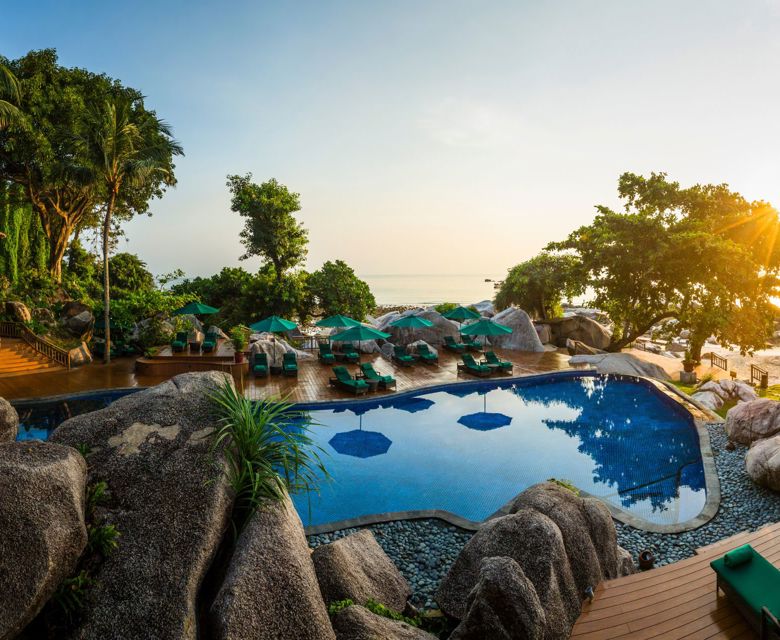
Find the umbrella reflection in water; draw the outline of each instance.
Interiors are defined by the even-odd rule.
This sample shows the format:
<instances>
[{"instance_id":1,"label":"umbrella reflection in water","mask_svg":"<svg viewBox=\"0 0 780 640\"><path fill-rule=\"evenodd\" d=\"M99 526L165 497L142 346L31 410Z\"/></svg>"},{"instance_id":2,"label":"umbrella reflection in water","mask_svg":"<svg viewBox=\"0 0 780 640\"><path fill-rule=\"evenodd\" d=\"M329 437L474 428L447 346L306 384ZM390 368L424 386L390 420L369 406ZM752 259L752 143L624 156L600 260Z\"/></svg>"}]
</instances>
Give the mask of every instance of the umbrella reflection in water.
<instances>
[{"instance_id":1,"label":"umbrella reflection in water","mask_svg":"<svg viewBox=\"0 0 780 640\"><path fill-rule=\"evenodd\" d=\"M512 417L496 412L487 412L486 407L486 399L488 390L481 390L477 392L483 396L483 411L471 414L465 415L458 419L458 423L468 428L480 431L487 431L510 425L512 421Z\"/></svg>"},{"instance_id":2,"label":"umbrella reflection in water","mask_svg":"<svg viewBox=\"0 0 780 640\"><path fill-rule=\"evenodd\" d=\"M383 434L375 431L363 431L362 426L362 415L371 409L367 407L361 406L349 409L359 417L359 429L350 431L338 433L331 438L329 443L334 450L341 454L361 458L367 458L386 454L393 442Z\"/></svg>"}]
</instances>

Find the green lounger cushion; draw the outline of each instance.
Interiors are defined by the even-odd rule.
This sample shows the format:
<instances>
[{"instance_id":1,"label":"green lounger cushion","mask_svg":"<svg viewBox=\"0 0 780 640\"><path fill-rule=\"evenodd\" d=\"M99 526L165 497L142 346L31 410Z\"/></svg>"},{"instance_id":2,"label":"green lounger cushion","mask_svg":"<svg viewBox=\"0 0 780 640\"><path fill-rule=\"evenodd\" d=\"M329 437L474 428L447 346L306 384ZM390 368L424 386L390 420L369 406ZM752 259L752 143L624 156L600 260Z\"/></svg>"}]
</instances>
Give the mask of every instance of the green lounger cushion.
<instances>
[{"instance_id":1,"label":"green lounger cushion","mask_svg":"<svg viewBox=\"0 0 780 640\"><path fill-rule=\"evenodd\" d=\"M766 607L776 618L780 613L780 571L760 554L753 550L750 545L744 545L709 563L722 582L728 585L744 602L751 611L760 619L762 607Z\"/></svg>"},{"instance_id":2,"label":"green lounger cushion","mask_svg":"<svg viewBox=\"0 0 780 640\"><path fill-rule=\"evenodd\" d=\"M726 566L730 568L734 568L751 561L754 555L754 552L752 548L748 543L725 554L723 558Z\"/></svg>"}]
</instances>

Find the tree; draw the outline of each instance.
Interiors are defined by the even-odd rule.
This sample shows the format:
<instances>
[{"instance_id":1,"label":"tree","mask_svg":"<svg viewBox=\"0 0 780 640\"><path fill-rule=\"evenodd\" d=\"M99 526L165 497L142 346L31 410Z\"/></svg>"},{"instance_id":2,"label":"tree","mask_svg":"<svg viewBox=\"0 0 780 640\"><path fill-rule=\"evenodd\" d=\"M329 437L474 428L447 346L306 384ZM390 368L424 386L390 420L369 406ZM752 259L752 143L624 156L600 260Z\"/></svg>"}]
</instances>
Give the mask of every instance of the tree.
<instances>
[{"instance_id":1,"label":"tree","mask_svg":"<svg viewBox=\"0 0 780 640\"><path fill-rule=\"evenodd\" d=\"M609 351L618 351L663 320L676 319L678 329L690 328L692 349L696 358L706 337L713 333L725 341L730 336L739 336L741 348L757 343L757 336L733 331L733 318L740 308L766 306L776 287L774 275L780 263L780 253L773 240L778 230L777 213L764 202L749 202L723 185L697 185L684 189L661 173L646 178L627 172L620 177L618 193L625 202L625 212L619 213L601 205L593 223L574 231L565 241L550 244L548 249L570 252L580 260L585 283L594 290L594 304L609 314L615 323L615 330Z\"/></svg>"},{"instance_id":2,"label":"tree","mask_svg":"<svg viewBox=\"0 0 780 640\"><path fill-rule=\"evenodd\" d=\"M563 298L569 299L583 292L582 279L578 269L580 263L575 256L544 252L510 269L495 298L496 309L503 309L512 305L516 305L528 312L531 317L538 319L547 319L558 315Z\"/></svg>"},{"instance_id":3,"label":"tree","mask_svg":"<svg viewBox=\"0 0 780 640\"><path fill-rule=\"evenodd\" d=\"M324 263L321 269L310 274L308 280L308 288L322 311L327 316L337 314L343 314L362 321L376 306L376 301L367 283L357 277L354 271L348 264L340 259L334 262L328 261Z\"/></svg>"},{"instance_id":4,"label":"tree","mask_svg":"<svg viewBox=\"0 0 780 640\"><path fill-rule=\"evenodd\" d=\"M147 269L147 265L135 254L124 252L110 257L109 264L110 290L116 295L123 295L136 291L147 291L155 287L155 282L152 273Z\"/></svg>"},{"instance_id":5,"label":"tree","mask_svg":"<svg viewBox=\"0 0 780 640\"><path fill-rule=\"evenodd\" d=\"M18 80L10 69L5 65L0 62L0 128L4 128L19 117L19 111L17 107L20 99L20 93Z\"/></svg>"},{"instance_id":6,"label":"tree","mask_svg":"<svg viewBox=\"0 0 780 640\"><path fill-rule=\"evenodd\" d=\"M227 183L231 193L231 210L246 218L244 228L241 233L241 240L246 250L241 259L258 256L272 265L277 283L282 281L287 271L303 263L307 253L308 232L292 215L301 209L299 194L290 192L287 187L279 183L273 178L259 185L252 182L252 173L243 176L233 175L228 176Z\"/></svg>"},{"instance_id":7,"label":"tree","mask_svg":"<svg viewBox=\"0 0 780 640\"><path fill-rule=\"evenodd\" d=\"M19 85L19 116L0 131L0 178L20 185L38 217L49 244L48 270L57 283L62 279L62 260L72 237L85 228L98 227L103 217L103 207L107 201L104 184L98 179L94 158L84 140L90 137L94 123L93 105L103 106L108 101L124 101L132 104L137 123L143 110L143 94L103 74L97 74L81 69L68 69L58 65L55 50L32 51L16 61L0 60L15 75ZM136 208L140 201L130 201L126 206ZM155 115L148 111L147 116L151 118Z\"/></svg>"},{"instance_id":8,"label":"tree","mask_svg":"<svg viewBox=\"0 0 780 640\"><path fill-rule=\"evenodd\" d=\"M88 130L81 141L88 167L94 172L96 185L104 198L102 232L104 298L103 303L105 342L104 361L110 363L110 273L109 254L113 216L118 213L125 220L137 212L145 212L150 198L161 194L165 187L175 185L173 157L184 152L173 138L169 127L153 113L145 110L141 99L119 96L108 100L90 113Z\"/></svg>"},{"instance_id":9,"label":"tree","mask_svg":"<svg viewBox=\"0 0 780 640\"><path fill-rule=\"evenodd\" d=\"M241 268L225 267L219 273L207 278L199 277L172 285L172 291L177 294L190 294L196 299L203 303L220 309L217 315L210 317L210 321L223 327L228 328L247 323L255 311L251 307L249 294L256 276Z\"/></svg>"}]
</instances>

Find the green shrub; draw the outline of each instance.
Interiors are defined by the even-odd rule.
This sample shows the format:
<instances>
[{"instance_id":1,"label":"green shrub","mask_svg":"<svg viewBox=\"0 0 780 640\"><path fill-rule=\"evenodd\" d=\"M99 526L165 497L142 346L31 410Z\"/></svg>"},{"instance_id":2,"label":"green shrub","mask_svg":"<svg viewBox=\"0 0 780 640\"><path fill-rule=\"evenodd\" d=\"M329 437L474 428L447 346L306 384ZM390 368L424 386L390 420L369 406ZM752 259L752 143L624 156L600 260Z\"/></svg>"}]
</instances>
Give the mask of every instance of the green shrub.
<instances>
[{"instance_id":1,"label":"green shrub","mask_svg":"<svg viewBox=\"0 0 780 640\"><path fill-rule=\"evenodd\" d=\"M267 399L257 402L246 399L226 380L224 385L211 397L217 409L219 424L212 447L212 453L219 448L224 450L228 480L235 494L233 518L234 533L238 533L258 507L265 500L282 500L286 489L290 493L316 488L317 473L327 478L328 474L319 456L321 449L315 446L308 433L310 419L307 413L292 410L289 403Z\"/></svg>"},{"instance_id":2,"label":"green shrub","mask_svg":"<svg viewBox=\"0 0 780 640\"><path fill-rule=\"evenodd\" d=\"M102 481L99 481L92 484L87 487L86 502L86 512L88 520L92 515L96 507L106 501L108 497L108 486L106 482Z\"/></svg>"},{"instance_id":3,"label":"green shrub","mask_svg":"<svg viewBox=\"0 0 780 640\"><path fill-rule=\"evenodd\" d=\"M452 302L445 302L439 304L435 306L435 310L439 313L443 315L455 309L458 305Z\"/></svg>"},{"instance_id":4,"label":"green shrub","mask_svg":"<svg viewBox=\"0 0 780 640\"><path fill-rule=\"evenodd\" d=\"M571 481L564 479L549 478L548 481L564 488L579 496L580 492L578 488Z\"/></svg>"},{"instance_id":5,"label":"green shrub","mask_svg":"<svg viewBox=\"0 0 780 640\"><path fill-rule=\"evenodd\" d=\"M412 618L406 616L372 599L368 599L363 606L374 614L393 620L403 622L415 627L419 627L421 623L421 619L419 616ZM345 609L355 604L353 600L349 599L337 601L330 604L328 608L329 615L333 616Z\"/></svg>"},{"instance_id":6,"label":"green shrub","mask_svg":"<svg viewBox=\"0 0 780 640\"><path fill-rule=\"evenodd\" d=\"M99 553L105 557L118 547L118 539L121 534L113 524L99 526L88 525L87 530L88 535L87 550L88 553Z\"/></svg>"},{"instance_id":7,"label":"green shrub","mask_svg":"<svg viewBox=\"0 0 780 640\"><path fill-rule=\"evenodd\" d=\"M75 616L79 614L83 608L86 595L88 590L94 582L84 569L81 572L74 576L66 579L61 583L52 597L52 601L61 611L68 620L72 620Z\"/></svg>"}]
</instances>

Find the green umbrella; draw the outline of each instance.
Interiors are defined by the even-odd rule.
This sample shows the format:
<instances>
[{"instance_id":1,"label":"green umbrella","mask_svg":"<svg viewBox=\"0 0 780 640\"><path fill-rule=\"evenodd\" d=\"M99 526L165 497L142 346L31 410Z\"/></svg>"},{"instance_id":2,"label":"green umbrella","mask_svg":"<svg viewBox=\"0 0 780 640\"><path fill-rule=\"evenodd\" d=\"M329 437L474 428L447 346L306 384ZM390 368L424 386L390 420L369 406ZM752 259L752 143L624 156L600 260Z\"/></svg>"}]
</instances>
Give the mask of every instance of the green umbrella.
<instances>
[{"instance_id":1,"label":"green umbrella","mask_svg":"<svg viewBox=\"0 0 780 640\"><path fill-rule=\"evenodd\" d=\"M249 328L253 331L259 333L284 333L293 330L297 327L297 324L289 320L273 315L253 324Z\"/></svg>"},{"instance_id":2,"label":"green umbrella","mask_svg":"<svg viewBox=\"0 0 780 640\"><path fill-rule=\"evenodd\" d=\"M485 336L503 335L512 333L513 331L510 327L500 324L486 318L483 318L475 322L467 325L460 329L460 333L464 335Z\"/></svg>"},{"instance_id":3,"label":"green umbrella","mask_svg":"<svg viewBox=\"0 0 780 640\"><path fill-rule=\"evenodd\" d=\"M262 320L250 325L250 330L259 333L270 333L274 334L287 332L297 328L297 324L289 320L273 315ZM276 359L275 348L274 351L274 366L276 363Z\"/></svg>"},{"instance_id":4,"label":"green umbrella","mask_svg":"<svg viewBox=\"0 0 780 640\"><path fill-rule=\"evenodd\" d=\"M461 323L466 320L473 319L478 319L481 317L479 313L467 307L459 306L443 314L444 317L451 320L457 321Z\"/></svg>"},{"instance_id":5,"label":"green umbrella","mask_svg":"<svg viewBox=\"0 0 780 640\"><path fill-rule=\"evenodd\" d=\"M327 317L321 320L316 323L316 326L330 328L348 328L362 325L361 323L349 317L338 314Z\"/></svg>"},{"instance_id":6,"label":"green umbrella","mask_svg":"<svg viewBox=\"0 0 780 640\"><path fill-rule=\"evenodd\" d=\"M331 341L347 342L356 341L360 343L365 340L386 339L390 337L390 334L362 325L358 325L331 336Z\"/></svg>"},{"instance_id":7,"label":"green umbrella","mask_svg":"<svg viewBox=\"0 0 780 640\"><path fill-rule=\"evenodd\" d=\"M433 322L421 317L415 315L403 316L397 320L390 323L390 326L405 328L424 328L433 326Z\"/></svg>"},{"instance_id":8,"label":"green umbrella","mask_svg":"<svg viewBox=\"0 0 780 640\"><path fill-rule=\"evenodd\" d=\"M217 313L219 309L197 302L191 302L186 305L174 311L171 315L211 315Z\"/></svg>"}]
</instances>

